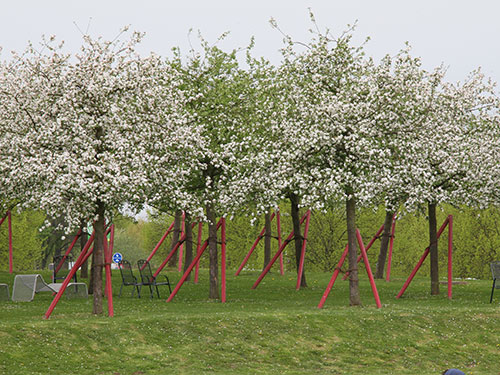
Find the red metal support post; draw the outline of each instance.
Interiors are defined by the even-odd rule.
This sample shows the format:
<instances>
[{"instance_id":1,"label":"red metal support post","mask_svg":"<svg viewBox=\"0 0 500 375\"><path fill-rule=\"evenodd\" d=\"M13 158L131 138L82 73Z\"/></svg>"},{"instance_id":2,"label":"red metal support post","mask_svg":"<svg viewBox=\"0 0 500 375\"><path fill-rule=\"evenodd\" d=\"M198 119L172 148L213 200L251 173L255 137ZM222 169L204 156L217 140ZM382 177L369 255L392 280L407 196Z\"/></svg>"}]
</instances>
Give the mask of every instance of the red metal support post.
<instances>
[{"instance_id":1,"label":"red metal support post","mask_svg":"<svg viewBox=\"0 0 500 375\"><path fill-rule=\"evenodd\" d=\"M57 274L57 273L63 265L65 261L75 245L82 232L82 230L80 229L71 243L60 261L55 269L55 272L53 273Z\"/></svg>"},{"instance_id":2,"label":"red metal support post","mask_svg":"<svg viewBox=\"0 0 500 375\"><path fill-rule=\"evenodd\" d=\"M200 251L192 262L188 267L186 271L181 278L170 295L167 300L167 302L171 302L171 301L175 296L182 286L187 278L187 277L201 257L208 246L208 240L206 240L203 245L200 249Z\"/></svg>"},{"instance_id":3,"label":"red metal support post","mask_svg":"<svg viewBox=\"0 0 500 375\"><path fill-rule=\"evenodd\" d=\"M427 247L424 252L424 253L417 264L408 278L400 291L396 297L398 299L402 296L414 277L415 275L422 265L425 259L428 255L430 250L429 251L429 247ZM445 219L445 220L442 225L439 229L437 233L437 239L439 239L442 233L448 224L449 224L449 220L450 216Z\"/></svg>"},{"instance_id":4,"label":"red metal support post","mask_svg":"<svg viewBox=\"0 0 500 375\"><path fill-rule=\"evenodd\" d=\"M281 223L280 213L279 210L276 212L277 224L277 228L278 244L278 248L281 248L282 242ZM283 277L284 273L284 256L283 251L280 255L280 273Z\"/></svg>"},{"instance_id":5,"label":"red metal support post","mask_svg":"<svg viewBox=\"0 0 500 375\"><path fill-rule=\"evenodd\" d=\"M381 303L374 279L369 262L369 261L366 250L363 243L360 233L358 229L356 229L356 235L358 242L363 258L365 266L366 272L367 272L372 291L377 307L377 308L381 308Z\"/></svg>"},{"instance_id":6,"label":"red metal support post","mask_svg":"<svg viewBox=\"0 0 500 375\"><path fill-rule=\"evenodd\" d=\"M150 254L147 259L148 262L150 262L153 257L160 247L164 241L171 232L172 231L174 226L174 222L172 222L172 223L168 228L155 247Z\"/></svg>"},{"instance_id":7,"label":"red metal support post","mask_svg":"<svg viewBox=\"0 0 500 375\"><path fill-rule=\"evenodd\" d=\"M200 220L198 224L197 242L196 255L198 255L200 251L202 236L202 232L203 224ZM196 284L198 283L199 275L199 267L200 263L199 260L196 264L195 274L194 283Z\"/></svg>"},{"instance_id":8,"label":"red metal support post","mask_svg":"<svg viewBox=\"0 0 500 375\"><path fill-rule=\"evenodd\" d=\"M182 272L183 256L184 241L180 245L179 249L178 266L178 272ZM185 212L182 213L181 230L180 234L182 237L185 233Z\"/></svg>"},{"instance_id":9,"label":"red metal support post","mask_svg":"<svg viewBox=\"0 0 500 375\"><path fill-rule=\"evenodd\" d=\"M226 302L226 223L225 218L222 218L221 233L221 302L224 303Z\"/></svg>"},{"instance_id":10,"label":"red metal support post","mask_svg":"<svg viewBox=\"0 0 500 375\"><path fill-rule=\"evenodd\" d=\"M168 296L167 302L170 302L181 288L188 276L192 270L199 261L203 253L206 249L208 246L208 238L204 243L199 252L196 256L195 258L188 267L169 297ZM222 217L217 223L216 228L217 232L222 225L223 221L223 220Z\"/></svg>"},{"instance_id":11,"label":"red metal support post","mask_svg":"<svg viewBox=\"0 0 500 375\"><path fill-rule=\"evenodd\" d=\"M288 237L287 237L269 263L261 273L256 281L253 285L251 289L255 289L260 283L265 276L269 271L275 262L288 244L292 239L294 237L294 233L293 230L292 230ZM304 214L300 221L300 224L302 224L308 215L308 213Z\"/></svg>"},{"instance_id":12,"label":"red metal support post","mask_svg":"<svg viewBox=\"0 0 500 375\"><path fill-rule=\"evenodd\" d=\"M452 300L452 289L453 269L453 265L452 261L453 255L453 216L449 214L448 219L448 298Z\"/></svg>"},{"instance_id":13,"label":"red metal support post","mask_svg":"<svg viewBox=\"0 0 500 375\"><path fill-rule=\"evenodd\" d=\"M366 247L365 250L368 251L376 240L378 239L383 230L384 227L383 224L372 238ZM346 280L348 278L349 274L349 272L346 272L342 280ZM357 263L359 263L362 258L362 254L360 254L357 259Z\"/></svg>"},{"instance_id":14,"label":"red metal support post","mask_svg":"<svg viewBox=\"0 0 500 375\"><path fill-rule=\"evenodd\" d=\"M429 246L424 252L422 256L417 264L406 281L402 288L396 297L397 298L399 299L404 293L407 288L413 279L415 275L422 265L429 253Z\"/></svg>"},{"instance_id":15,"label":"red metal support post","mask_svg":"<svg viewBox=\"0 0 500 375\"><path fill-rule=\"evenodd\" d=\"M4 218L0 219L0 227L7 218L8 214L8 212L2 217Z\"/></svg>"},{"instance_id":16,"label":"red metal support post","mask_svg":"<svg viewBox=\"0 0 500 375\"><path fill-rule=\"evenodd\" d=\"M235 274L235 276L238 276L248 261L248 260L252 254L259 243L265 232L265 226L261 231L257 238L254 242L251 248L240 265L238 269ZM276 213L272 213L270 219L272 221Z\"/></svg>"},{"instance_id":17,"label":"red metal support post","mask_svg":"<svg viewBox=\"0 0 500 375\"><path fill-rule=\"evenodd\" d=\"M301 282L304 266L306 247L310 222L311 212L309 209L306 214L307 214L306 223L305 225L303 241L301 250L301 254L299 263L299 267L297 277L296 290L300 289Z\"/></svg>"},{"instance_id":18,"label":"red metal support post","mask_svg":"<svg viewBox=\"0 0 500 375\"><path fill-rule=\"evenodd\" d=\"M348 253L348 245L346 245L345 249L338 263L326 289L318 305L318 308L322 308L337 278L343 264Z\"/></svg>"},{"instance_id":19,"label":"red metal support post","mask_svg":"<svg viewBox=\"0 0 500 375\"><path fill-rule=\"evenodd\" d=\"M86 262L91 255L93 254L94 248L93 246L87 253L84 258L82 263Z\"/></svg>"},{"instance_id":20,"label":"red metal support post","mask_svg":"<svg viewBox=\"0 0 500 375\"><path fill-rule=\"evenodd\" d=\"M81 266L88 250L94 239L96 233L93 233L82 250L74 265L63 282L61 287L51 303L47 311L44 316L45 319L49 319L50 316L61 297L74 275Z\"/></svg>"},{"instance_id":21,"label":"red metal support post","mask_svg":"<svg viewBox=\"0 0 500 375\"><path fill-rule=\"evenodd\" d=\"M157 278L158 275L163 269L171 258L176 252L179 248L181 244L185 242L186 238L185 232L167 256L166 258L155 272L153 276ZM193 229L195 225L197 224L195 223L191 223ZM143 267L147 266L146 265L145 263Z\"/></svg>"}]
</instances>

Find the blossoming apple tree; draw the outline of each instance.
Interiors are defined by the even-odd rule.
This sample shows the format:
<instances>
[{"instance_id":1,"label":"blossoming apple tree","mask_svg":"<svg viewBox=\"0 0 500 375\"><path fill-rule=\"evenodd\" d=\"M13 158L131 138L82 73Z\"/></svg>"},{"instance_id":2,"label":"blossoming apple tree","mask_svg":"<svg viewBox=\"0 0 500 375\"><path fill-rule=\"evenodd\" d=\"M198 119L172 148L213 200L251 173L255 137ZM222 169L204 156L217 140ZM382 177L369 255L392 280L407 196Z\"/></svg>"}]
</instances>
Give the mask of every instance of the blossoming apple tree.
<instances>
[{"instance_id":1,"label":"blossoming apple tree","mask_svg":"<svg viewBox=\"0 0 500 375\"><path fill-rule=\"evenodd\" d=\"M141 34L133 33L128 41L106 41L85 36L80 52L70 58L47 43L45 52L40 53L32 47L12 62L12 73L4 94L9 100L9 107L1 122L11 129L12 145L8 162L13 166L16 176L30 186L23 198L25 205L43 209L53 216L64 216L72 229L78 227L83 218L94 222L95 242L93 257L94 302L93 313L102 313L102 277L105 218L124 205L139 207L145 199L144 194L150 182L144 166L151 163L147 150L154 136L149 125L153 121L168 121L169 111L162 111L162 118L152 118L158 98L150 94L157 83L155 73L159 59L155 56L141 58L135 52L135 47L141 40ZM176 105L172 102L162 102L161 106Z\"/></svg>"},{"instance_id":2,"label":"blossoming apple tree","mask_svg":"<svg viewBox=\"0 0 500 375\"><path fill-rule=\"evenodd\" d=\"M436 210L437 206L443 203L483 207L494 201L494 197L498 190L491 181L497 181L498 162L491 157L498 154L499 120L499 99L492 82L486 80L480 71L473 72L465 82L455 84L445 81L445 73L443 69L436 69L430 76L425 87L421 109L414 117L412 132L413 140L407 154L402 156L402 187L406 193L405 207L411 210L427 205L429 222L429 247L431 259L431 294L439 294L438 256Z\"/></svg>"},{"instance_id":3,"label":"blossoming apple tree","mask_svg":"<svg viewBox=\"0 0 500 375\"><path fill-rule=\"evenodd\" d=\"M249 73L239 67L236 50L226 54L216 44L212 46L202 39L202 52L190 51L193 53L185 57L177 49L174 56L169 62L170 68L177 71L182 81L178 88L186 99L183 107L177 108L180 112L188 114L188 120L182 120L180 124L173 121L170 125L173 129L163 126L157 127L156 131L159 148L169 149L169 145L164 143L164 135L172 131L181 131L184 138L189 139L189 148L185 148L186 157L182 163L177 163L177 176L183 176L178 185L179 195L172 203L176 206L172 209L182 209L193 217L205 218L209 225L209 235L210 281L209 298L219 299L216 218L244 210L251 201L249 193L255 181L248 184L240 182L245 170L253 165L252 154L252 115L254 108L254 95ZM156 184L149 201L154 207L168 207L164 200L169 198L171 191L162 184ZM156 160L155 170L161 179L168 178L169 168L160 160ZM163 86L163 90L170 90L170 86Z\"/></svg>"}]
</instances>

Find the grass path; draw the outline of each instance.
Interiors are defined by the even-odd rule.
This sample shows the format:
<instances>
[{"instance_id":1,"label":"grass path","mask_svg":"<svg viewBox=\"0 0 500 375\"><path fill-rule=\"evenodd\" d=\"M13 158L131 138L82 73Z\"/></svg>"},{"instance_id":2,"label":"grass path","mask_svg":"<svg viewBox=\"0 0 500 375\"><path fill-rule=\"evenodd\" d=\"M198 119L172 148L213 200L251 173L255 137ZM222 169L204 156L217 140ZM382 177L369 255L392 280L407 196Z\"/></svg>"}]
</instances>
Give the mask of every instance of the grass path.
<instances>
[{"instance_id":1,"label":"grass path","mask_svg":"<svg viewBox=\"0 0 500 375\"><path fill-rule=\"evenodd\" d=\"M257 272L247 272L238 277L228 277L228 304L207 301L208 287L204 269L199 285L186 284L171 304L162 299L130 298L130 287L120 299L115 297L115 318L91 316L91 301L62 299L49 321L41 319L52 298L47 292L37 295L32 303L0 302L0 374L109 374L114 375L215 373L222 374L439 374L447 367L457 367L469 374L500 375L500 290L496 295L493 304L489 304L490 281L468 281L466 285L454 285L454 300L448 301L443 285L443 295L430 297L428 279L415 279L402 300L394 299L404 280L396 279L389 283L377 282L383 306L381 310L376 309L367 279L361 279L363 307L348 307L348 282L338 281L322 311L316 308L330 275L321 273L307 273L309 288L296 292L293 274L267 276L257 290L249 289L257 276ZM7 282L12 286L13 277L0 271L0 282ZM115 294L119 289L119 274L114 275ZM170 273L175 282L180 276L176 273Z\"/></svg>"}]
</instances>

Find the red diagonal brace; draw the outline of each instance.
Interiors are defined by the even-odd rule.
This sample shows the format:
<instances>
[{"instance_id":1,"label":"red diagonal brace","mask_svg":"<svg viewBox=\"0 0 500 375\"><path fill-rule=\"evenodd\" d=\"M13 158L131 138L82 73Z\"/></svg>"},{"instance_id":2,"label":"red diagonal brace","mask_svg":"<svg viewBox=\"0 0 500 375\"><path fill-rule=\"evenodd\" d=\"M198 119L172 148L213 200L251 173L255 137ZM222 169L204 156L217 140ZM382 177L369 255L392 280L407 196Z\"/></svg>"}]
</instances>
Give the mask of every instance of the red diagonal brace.
<instances>
[{"instance_id":1,"label":"red diagonal brace","mask_svg":"<svg viewBox=\"0 0 500 375\"><path fill-rule=\"evenodd\" d=\"M182 272L183 256L183 251L184 245L182 242L181 244L178 251L179 251L178 264L178 272ZM182 212L181 230L180 232L181 236L185 234L185 212ZM191 227L194 228L194 226Z\"/></svg>"},{"instance_id":2,"label":"red diagonal brace","mask_svg":"<svg viewBox=\"0 0 500 375\"><path fill-rule=\"evenodd\" d=\"M221 233L221 302L224 303L226 302L226 223L225 218L222 218Z\"/></svg>"},{"instance_id":3,"label":"red diagonal brace","mask_svg":"<svg viewBox=\"0 0 500 375\"><path fill-rule=\"evenodd\" d=\"M75 245L82 232L82 230L80 229L73 240L63 256L61 260L57 266L55 270L54 274L58 274L57 273L63 265L65 261Z\"/></svg>"},{"instance_id":4,"label":"red diagonal brace","mask_svg":"<svg viewBox=\"0 0 500 375\"><path fill-rule=\"evenodd\" d=\"M254 251L261 239L264 235L265 231L265 225L264 227L254 242L251 248L243 260L241 264L235 274L235 276L238 276L248 261L248 260ZM272 221L275 216L275 213L273 212L270 219Z\"/></svg>"},{"instance_id":5,"label":"red diagonal brace","mask_svg":"<svg viewBox=\"0 0 500 375\"><path fill-rule=\"evenodd\" d=\"M197 243L196 254L198 254L200 252L202 237L203 222L202 224L201 220L198 224ZM199 267L200 263L199 260L196 264L195 275L194 282L195 284L198 283L199 273Z\"/></svg>"},{"instance_id":6,"label":"red diagonal brace","mask_svg":"<svg viewBox=\"0 0 500 375\"><path fill-rule=\"evenodd\" d=\"M380 235L383 232L384 226L383 224L372 238L366 247L365 250L368 251L376 240ZM346 280L349 275L349 272L346 272L342 280ZM362 254L360 254L357 259L357 263L359 263L362 258Z\"/></svg>"},{"instance_id":7,"label":"red diagonal brace","mask_svg":"<svg viewBox=\"0 0 500 375\"><path fill-rule=\"evenodd\" d=\"M418 271L422 265L425 259L429 253L429 247L427 247L419 261L404 284L402 288L395 298L399 299L402 296ZM445 220L442 225L438 231L437 236L438 240L440 236L448 224L450 219L449 215Z\"/></svg>"},{"instance_id":8,"label":"red diagonal brace","mask_svg":"<svg viewBox=\"0 0 500 375\"><path fill-rule=\"evenodd\" d=\"M337 278L343 264L348 253L348 245L346 245L344 252L343 252L335 270L323 295L318 306L318 308L322 308Z\"/></svg>"},{"instance_id":9,"label":"red diagonal brace","mask_svg":"<svg viewBox=\"0 0 500 375\"><path fill-rule=\"evenodd\" d=\"M199 261L202 255L208 246L208 238L204 243L202 247L199 252L188 267L169 297L168 296L167 302L169 302L173 299L184 283L192 270ZM224 221L222 217L218 222L216 226L216 230L218 230L221 226Z\"/></svg>"},{"instance_id":10,"label":"red diagonal brace","mask_svg":"<svg viewBox=\"0 0 500 375\"><path fill-rule=\"evenodd\" d=\"M298 272L297 277L296 290L299 290L301 285L301 280L303 273L305 256L307 240L308 236L309 227L311 212L309 209L307 212L306 225L305 223L304 236L302 246Z\"/></svg>"},{"instance_id":11,"label":"red diagonal brace","mask_svg":"<svg viewBox=\"0 0 500 375\"><path fill-rule=\"evenodd\" d=\"M282 244L277 252L262 272L259 276L255 283L253 284L252 289L255 289L269 271L275 262L288 244L292 239L294 236L294 231L292 230L288 237L285 240ZM302 224L309 214L307 213L305 214L304 214L300 221L300 224Z\"/></svg>"},{"instance_id":12,"label":"red diagonal brace","mask_svg":"<svg viewBox=\"0 0 500 375\"><path fill-rule=\"evenodd\" d=\"M368 258L367 253L362 240L360 233L358 229L356 229L356 235L358 242L358 244L360 248L366 269L374 297L377 307L377 308L381 308L381 304L378 292L371 269Z\"/></svg>"},{"instance_id":13,"label":"red diagonal brace","mask_svg":"<svg viewBox=\"0 0 500 375\"><path fill-rule=\"evenodd\" d=\"M280 213L278 210L276 214L277 224L278 244L278 248L280 248L282 244L281 222ZM284 270L283 251L280 255L280 274L283 275L284 275Z\"/></svg>"},{"instance_id":14,"label":"red diagonal brace","mask_svg":"<svg viewBox=\"0 0 500 375\"><path fill-rule=\"evenodd\" d=\"M74 265L63 282L61 287L51 303L47 311L44 316L45 319L48 319L53 311L65 290L67 286L70 282L74 275L81 266L88 250L94 239L95 233L93 233L82 250Z\"/></svg>"},{"instance_id":15,"label":"red diagonal brace","mask_svg":"<svg viewBox=\"0 0 500 375\"><path fill-rule=\"evenodd\" d=\"M165 259L155 272L153 276L157 278L158 275L163 269L167 264L170 259L172 258L179 248L182 243L186 240L186 234L184 233L177 243L172 249ZM221 219L217 224L217 229L219 228L221 224ZM197 224L195 223L191 223L193 229L195 225Z\"/></svg>"},{"instance_id":16,"label":"red diagonal brace","mask_svg":"<svg viewBox=\"0 0 500 375\"><path fill-rule=\"evenodd\" d=\"M8 214L7 212L1 220L0 218L0 227L6 219L8 215Z\"/></svg>"},{"instance_id":17,"label":"red diagonal brace","mask_svg":"<svg viewBox=\"0 0 500 375\"><path fill-rule=\"evenodd\" d=\"M172 222L172 223L168 228L155 247L150 254L147 259L147 262L150 262L153 257L164 241L171 232L172 231L174 226L174 222Z\"/></svg>"}]
</instances>

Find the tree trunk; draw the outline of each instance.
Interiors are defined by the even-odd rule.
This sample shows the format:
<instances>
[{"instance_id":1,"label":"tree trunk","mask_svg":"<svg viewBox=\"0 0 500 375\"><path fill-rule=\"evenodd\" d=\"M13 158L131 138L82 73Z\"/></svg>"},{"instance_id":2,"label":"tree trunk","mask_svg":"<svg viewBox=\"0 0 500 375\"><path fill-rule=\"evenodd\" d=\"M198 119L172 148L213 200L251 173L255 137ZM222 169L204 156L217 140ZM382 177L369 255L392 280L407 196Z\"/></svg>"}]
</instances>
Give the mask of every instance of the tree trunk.
<instances>
[{"instance_id":1,"label":"tree trunk","mask_svg":"<svg viewBox=\"0 0 500 375\"><path fill-rule=\"evenodd\" d=\"M216 216L213 207L209 204L207 204L206 209L206 213L208 221L209 231L209 299L219 299L218 276L218 260L217 243L217 239Z\"/></svg>"},{"instance_id":2,"label":"tree trunk","mask_svg":"<svg viewBox=\"0 0 500 375\"><path fill-rule=\"evenodd\" d=\"M192 263L193 259L193 248L192 233L191 218L190 216L187 212L185 215L185 233L186 237L185 246L184 271L184 273L186 272L190 264ZM191 279L191 274L189 274L186 279L186 281L190 281Z\"/></svg>"},{"instance_id":3,"label":"tree trunk","mask_svg":"<svg viewBox=\"0 0 500 375\"><path fill-rule=\"evenodd\" d=\"M179 241L180 233L180 229L182 218L182 210L178 210L175 212L174 221L174 227L172 236L171 247L171 251ZM176 251L176 252L169 261L168 266L173 268L177 267L179 250Z\"/></svg>"},{"instance_id":4,"label":"tree trunk","mask_svg":"<svg viewBox=\"0 0 500 375\"><path fill-rule=\"evenodd\" d=\"M430 264L431 286L431 295L437 295L440 293L439 288L439 280L438 257L437 227L436 208L436 203L429 203L428 206L429 228L429 238L430 244L429 248L430 254Z\"/></svg>"},{"instance_id":5,"label":"tree trunk","mask_svg":"<svg viewBox=\"0 0 500 375\"><path fill-rule=\"evenodd\" d=\"M80 250L81 252L84 248L88 240L88 235L86 231L86 223L82 222L80 229L81 229L80 244ZM84 279L88 279L88 260L86 260L82 265L80 271L80 277Z\"/></svg>"},{"instance_id":6,"label":"tree trunk","mask_svg":"<svg viewBox=\"0 0 500 375\"><path fill-rule=\"evenodd\" d=\"M383 233L381 238L380 249L375 276L376 279L383 279L384 275L384 270L387 256L388 246L390 239L391 234L392 224L394 213L387 211L385 216Z\"/></svg>"},{"instance_id":7,"label":"tree trunk","mask_svg":"<svg viewBox=\"0 0 500 375\"><path fill-rule=\"evenodd\" d=\"M298 273L300 263L300 259L302 250L303 238L301 234L300 222L299 209L299 198L296 194L292 193L290 194L291 208L291 215L293 224L294 238L295 248L296 268ZM300 284L300 287L303 288L307 287L305 272L305 265L304 267Z\"/></svg>"},{"instance_id":8,"label":"tree trunk","mask_svg":"<svg viewBox=\"0 0 500 375\"><path fill-rule=\"evenodd\" d=\"M351 197L346 200L347 231L348 235L348 252L349 274L350 305L353 306L361 305L361 301L359 291L359 284L357 262L357 255L356 222L355 216L356 214L355 210L356 208L355 198L351 192Z\"/></svg>"},{"instance_id":9,"label":"tree trunk","mask_svg":"<svg viewBox=\"0 0 500 375\"><path fill-rule=\"evenodd\" d=\"M102 273L104 262L103 245L105 229L105 221L104 217L105 209L104 203L98 200L97 205L97 212L98 218L94 225L95 236L93 258L93 265L92 269L93 279L93 314L102 314L103 310L102 301L103 303L103 280Z\"/></svg>"},{"instance_id":10,"label":"tree trunk","mask_svg":"<svg viewBox=\"0 0 500 375\"><path fill-rule=\"evenodd\" d=\"M94 271L93 273L94 265L94 256L93 254L91 258L91 263L90 270L91 270L89 279L88 294L91 295L93 294L94 286ZM93 249L92 245L91 248L89 251ZM95 242L95 237L94 240Z\"/></svg>"},{"instance_id":11,"label":"tree trunk","mask_svg":"<svg viewBox=\"0 0 500 375\"><path fill-rule=\"evenodd\" d=\"M263 269L267 268L266 267L269 263L271 259L271 240L272 236L271 221L271 214L269 210L265 215L265 227L264 248L264 258Z\"/></svg>"}]
</instances>

